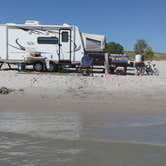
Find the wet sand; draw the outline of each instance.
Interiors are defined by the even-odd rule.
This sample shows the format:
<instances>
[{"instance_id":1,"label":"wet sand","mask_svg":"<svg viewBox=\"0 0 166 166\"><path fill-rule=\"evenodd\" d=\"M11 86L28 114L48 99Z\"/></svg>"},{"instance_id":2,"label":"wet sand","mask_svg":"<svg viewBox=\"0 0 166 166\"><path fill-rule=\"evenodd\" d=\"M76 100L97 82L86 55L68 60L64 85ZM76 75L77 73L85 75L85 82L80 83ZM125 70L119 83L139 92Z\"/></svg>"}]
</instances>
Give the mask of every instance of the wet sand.
<instances>
[{"instance_id":1,"label":"wet sand","mask_svg":"<svg viewBox=\"0 0 166 166\"><path fill-rule=\"evenodd\" d=\"M37 166L39 165L44 166L61 165L65 166L69 165L73 166L82 165L92 166L98 165L107 166L111 165L122 166L120 165L127 166L133 165L137 166L144 165L149 166L162 165L164 166L166 161L165 157L166 153L166 133L165 135L166 124L165 120L166 114L156 116L146 113L144 116L139 114L127 114L116 112L101 111L101 112L92 110L86 111L51 111L16 111L10 110L12 111L0 111L0 165L7 166L20 165Z\"/></svg>"},{"instance_id":2,"label":"wet sand","mask_svg":"<svg viewBox=\"0 0 166 166\"><path fill-rule=\"evenodd\" d=\"M120 166L138 166L142 165L148 166L165 165L166 145L166 90L165 86L166 80L166 62L156 62L162 74L159 77L151 76L140 77L131 75L125 76L113 76L105 78L100 76L87 78L88 77L74 76L69 75L65 76L50 74L37 74L39 73L20 74L15 71L0 71L0 87L5 86L9 88L18 90L8 95L0 95L0 165L7 166L19 165L24 166L37 166L68 165L107 166L111 165ZM18 91L23 88L25 91Z\"/></svg>"}]
</instances>

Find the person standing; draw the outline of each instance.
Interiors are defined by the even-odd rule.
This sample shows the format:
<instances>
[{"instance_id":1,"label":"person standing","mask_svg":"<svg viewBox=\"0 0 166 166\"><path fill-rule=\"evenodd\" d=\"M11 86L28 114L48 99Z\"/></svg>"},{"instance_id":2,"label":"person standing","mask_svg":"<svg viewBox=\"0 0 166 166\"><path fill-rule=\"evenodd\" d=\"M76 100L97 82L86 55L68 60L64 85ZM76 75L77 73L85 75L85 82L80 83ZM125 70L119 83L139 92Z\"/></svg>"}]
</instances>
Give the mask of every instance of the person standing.
<instances>
[{"instance_id":1,"label":"person standing","mask_svg":"<svg viewBox=\"0 0 166 166\"><path fill-rule=\"evenodd\" d=\"M143 75L144 73L144 69L143 71L144 65L144 56L140 54L136 54L135 57L134 63L135 65L136 71L137 69L137 74L139 75Z\"/></svg>"}]
</instances>

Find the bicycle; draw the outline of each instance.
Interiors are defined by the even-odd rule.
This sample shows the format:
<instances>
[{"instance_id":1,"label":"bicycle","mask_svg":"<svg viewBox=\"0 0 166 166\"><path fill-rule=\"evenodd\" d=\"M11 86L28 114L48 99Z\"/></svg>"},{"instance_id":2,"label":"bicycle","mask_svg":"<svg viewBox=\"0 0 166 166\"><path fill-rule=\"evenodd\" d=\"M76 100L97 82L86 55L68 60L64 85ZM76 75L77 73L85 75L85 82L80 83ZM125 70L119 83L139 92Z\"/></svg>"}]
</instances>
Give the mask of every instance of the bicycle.
<instances>
[{"instance_id":1,"label":"bicycle","mask_svg":"<svg viewBox=\"0 0 166 166\"><path fill-rule=\"evenodd\" d=\"M135 64L136 72L137 75L139 76L139 75L143 76L145 73L145 67L144 63L140 63L142 64Z\"/></svg>"},{"instance_id":2,"label":"bicycle","mask_svg":"<svg viewBox=\"0 0 166 166\"><path fill-rule=\"evenodd\" d=\"M160 74L158 67L157 69L156 64L152 64L151 62L146 62L149 64L145 65L145 70L147 75L152 75L159 76L159 72Z\"/></svg>"}]
</instances>

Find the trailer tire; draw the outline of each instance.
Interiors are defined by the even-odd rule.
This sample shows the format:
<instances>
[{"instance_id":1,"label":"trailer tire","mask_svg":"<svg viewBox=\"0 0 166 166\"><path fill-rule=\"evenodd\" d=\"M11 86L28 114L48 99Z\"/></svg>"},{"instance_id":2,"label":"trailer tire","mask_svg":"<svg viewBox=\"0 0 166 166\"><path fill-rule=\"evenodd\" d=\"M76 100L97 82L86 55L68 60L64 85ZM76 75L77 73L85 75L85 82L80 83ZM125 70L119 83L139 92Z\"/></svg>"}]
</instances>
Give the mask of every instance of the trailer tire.
<instances>
[{"instance_id":1,"label":"trailer tire","mask_svg":"<svg viewBox=\"0 0 166 166\"><path fill-rule=\"evenodd\" d=\"M56 63L52 62L50 62L49 66L50 64L50 68L47 69L48 72L57 72L58 70L58 65Z\"/></svg>"},{"instance_id":2,"label":"trailer tire","mask_svg":"<svg viewBox=\"0 0 166 166\"><path fill-rule=\"evenodd\" d=\"M44 67L43 63L41 62L37 62L33 64L33 67L34 71L41 72L43 71Z\"/></svg>"}]
</instances>

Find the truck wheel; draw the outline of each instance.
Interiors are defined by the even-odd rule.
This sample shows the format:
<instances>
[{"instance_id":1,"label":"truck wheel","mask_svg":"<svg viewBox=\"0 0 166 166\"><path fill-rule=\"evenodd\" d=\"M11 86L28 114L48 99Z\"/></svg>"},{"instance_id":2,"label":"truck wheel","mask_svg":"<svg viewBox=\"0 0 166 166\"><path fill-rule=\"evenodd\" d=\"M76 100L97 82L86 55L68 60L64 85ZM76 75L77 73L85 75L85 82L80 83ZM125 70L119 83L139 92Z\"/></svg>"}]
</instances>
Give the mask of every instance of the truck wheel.
<instances>
[{"instance_id":1,"label":"truck wheel","mask_svg":"<svg viewBox=\"0 0 166 166\"><path fill-rule=\"evenodd\" d=\"M53 62L50 62L49 67L47 70L49 72L54 72L55 70L55 73L58 69L58 65Z\"/></svg>"},{"instance_id":2,"label":"truck wheel","mask_svg":"<svg viewBox=\"0 0 166 166\"><path fill-rule=\"evenodd\" d=\"M37 62L33 64L33 69L38 72L39 72L43 71L44 67L42 62Z\"/></svg>"}]
</instances>

